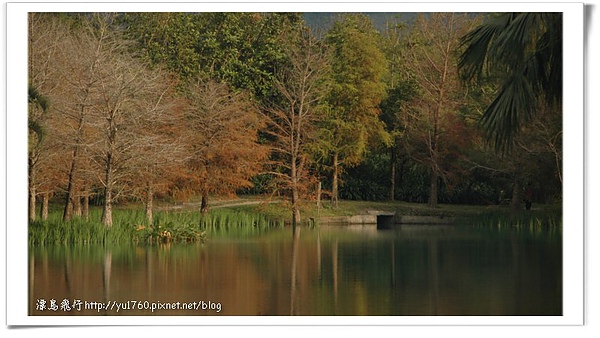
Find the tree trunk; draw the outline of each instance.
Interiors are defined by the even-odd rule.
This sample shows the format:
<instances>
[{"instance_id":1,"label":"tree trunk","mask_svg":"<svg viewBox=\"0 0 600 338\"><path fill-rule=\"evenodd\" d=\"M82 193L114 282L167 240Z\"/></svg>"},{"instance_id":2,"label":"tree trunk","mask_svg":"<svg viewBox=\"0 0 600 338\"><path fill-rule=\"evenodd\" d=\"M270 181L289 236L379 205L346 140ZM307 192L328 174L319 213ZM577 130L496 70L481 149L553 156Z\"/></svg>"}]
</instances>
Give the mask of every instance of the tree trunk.
<instances>
[{"instance_id":1,"label":"tree trunk","mask_svg":"<svg viewBox=\"0 0 600 338\"><path fill-rule=\"evenodd\" d=\"M107 227L112 227L112 192L113 188L112 175L111 173L112 169L112 154L108 152L107 156L105 177L106 181L105 182L105 189L104 193L105 199L103 207L102 216L102 223Z\"/></svg>"},{"instance_id":2,"label":"tree trunk","mask_svg":"<svg viewBox=\"0 0 600 338\"><path fill-rule=\"evenodd\" d=\"M109 228L112 227L112 193L111 189L107 188L105 188L105 199L103 207L102 216L102 224Z\"/></svg>"},{"instance_id":3,"label":"tree trunk","mask_svg":"<svg viewBox=\"0 0 600 338\"><path fill-rule=\"evenodd\" d=\"M396 166L396 150L393 146L390 150L390 185L389 198L390 202L395 200L395 196Z\"/></svg>"},{"instance_id":4,"label":"tree trunk","mask_svg":"<svg viewBox=\"0 0 600 338\"><path fill-rule=\"evenodd\" d=\"M84 192L82 206L82 216L87 222L89 219L89 193L86 188L86 190Z\"/></svg>"},{"instance_id":5,"label":"tree trunk","mask_svg":"<svg viewBox=\"0 0 600 338\"><path fill-rule=\"evenodd\" d=\"M316 199L317 209L320 210L321 204L322 187L322 183L323 182L319 181L317 187L317 194Z\"/></svg>"},{"instance_id":6,"label":"tree trunk","mask_svg":"<svg viewBox=\"0 0 600 338\"><path fill-rule=\"evenodd\" d=\"M428 206L432 208L436 208L438 203L438 175L436 171L432 168L431 170L430 189L428 204Z\"/></svg>"},{"instance_id":7,"label":"tree trunk","mask_svg":"<svg viewBox=\"0 0 600 338\"><path fill-rule=\"evenodd\" d=\"M29 202L29 221L35 221L37 216L36 215L36 182L35 167L34 169L35 164L35 160L30 156L28 159L28 180Z\"/></svg>"},{"instance_id":8,"label":"tree trunk","mask_svg":"<svg viewBox=\"0 0 600 338\"><path fill-rule=\"evenodd\" d=\"M433 136L431 140L430 150L431 152L431 164L430 168L431 172L430 185L430 192L429 197L428 206L432 208L437 208L438 200L438 173L437 168L438 160L437 162L438 154L437 144L438 136L438 121L437 117L439 113L436 111L435 115ZM438 109L439 112L439 106Z\"/></svg>"},{"instance_id":9,"label":"tree trunk","mask_svg":"<svg viewBox=\"0 0 600 338\"><path fill-rule=\"evenodd\" d=\"M68 179L67 192L65 200L65 205L63 213L63 221L68 221L72 219L73 211L73 204L72 200L75 194L75 186L73 181L74 179L75 173L77 169L77 161L78 146L76 146L73 151L72 159Z\"/></svg>"},{"instance_id":10,"label":"tree trunk","mask_svg":"<svg viewBox=\"0 0 600 338\"><path fill-rule=\"evenodd\" d=\"M300 212L298 204L299 204L298 180L297 166L296 162L297 158L293 155L291 163L291 170L290 174L291 178L291 184L292 196L291 200L292 216L292 226L294 232L297 225L300 221Z\"/></svg>"},{"instance_id":11,"label":"tree trunk","mask_svg":"<svg viewBox=\"0 0 600 338\"><path fill-rule=\"evenodd\" d=\"M81 196L82 195L78 194L73 198L73 215L76 216L81 217L82 215L82 205Z\"/></svg>"},{"instance_id":12,"label":"tree trunk","mask_svg":"<svg viewBox=\"0 0 600 338\"><path fill-rule=\"evenodd\" d=\"M298 189L299 188L295 187L292 190L292 224L294 231L296 227L301 221L301 218L299 206L299 196Z\"/></svg>"},{"instance_id":13,"label":"tree trunk","mask_svg":"<svg viewBox=\"0 0 600 338\"><path fill-rule=\"evenodd\" d=\"M45 221L48 219L49 209L49 193L47 192L42 195L41 218L41 219Z\"/></svg>"},{"instance_id":14,"label":"tree trunk","mask_svg":"<svg viewBox=\"0 0 600 338\"><path fill-rule=\"evenodd\" d=\"M400 183L397 186L402 187L404 180L405 171L406 157L402 156L399 160L397 164L397 170L396 181ZM402 194L400 194L400 199L402 199Z\"/></svg>"},{"instance_id":15,"label":"tree trunk","mask_svg":"<svg viewBox=\"0 0 600 338\"><path fill-rule=\"evenodd\" d=\"M202 214L205 214L209 212L209 196L207 191L205 189L202 193L201 206L200 210Z\"/></svg>"},{"instance_id":16,"label":"tree trunk","mask_svg":"<svg viewBox=\"0 0 600 338\"><path fill-rule=\"evenodd\" d=\"M31 221L35 221L36 219L36 190L32 183L30 181L29 188L29 220Z\"/></svg>"},{"instance_id":17,"label":"tree trunk","mask_svg":"<svg viewBox=\"0 0 600 338\"><path fill-rule=\"evenodd\" d=\"M339 196L338 187L338 173L339 167L338 152L334 153L333 162L333 169L332 190L332 199L334 206L334 207L338 207Z\"/></svg>"},{"instance_id":18,"label":"tree trunk","mask_svg":"<svg viewBox=\"0 0 600 338\"><path fill-rule=\"evenodd\" d=\"M521 187L519 182L516 178L513 184L513 191L511 203L511 208L512 210L516 210L520 209L521 195L521 191L520 193Z\"/></svg>"},{"instance_id":19,"label":"tree trunk","mask_svg":"<svg viewBox=\"0 0 600 338\"><path fill-rule=\"evenodd\" d=\"M148 224L148 225L152 225L153 223L153 191L152 186L150 182L147 183L146 194L146 216Z\"/></svg>"}]
</instances>

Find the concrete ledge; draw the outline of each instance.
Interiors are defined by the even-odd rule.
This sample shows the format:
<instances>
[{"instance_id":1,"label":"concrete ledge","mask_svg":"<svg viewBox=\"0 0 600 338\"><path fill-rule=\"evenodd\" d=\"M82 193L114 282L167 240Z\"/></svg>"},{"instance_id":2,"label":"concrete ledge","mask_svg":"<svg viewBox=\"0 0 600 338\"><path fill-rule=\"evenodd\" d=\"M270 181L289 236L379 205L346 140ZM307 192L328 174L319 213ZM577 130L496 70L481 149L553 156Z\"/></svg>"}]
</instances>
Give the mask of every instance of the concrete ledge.
<instances>
[{"instance_id":1,"label":"concrete ledge","mask_svg":"<svg viewBox=\"0 0 600 338\"><path fill-rule=\"evenodd\" d=\"M324 217L320 217L317 221L321 224L367 224L378 225L378 216L385 216L379 218L379 222L385 219L387 223L391 223L386 216L393 217L393 224L440 224L444 225L449 224L453 224L455 220L453 217L425 216L399 215L387 212L369 212L369 214L346 216Z\"/></svg>"},{"instance_id":2,"label":"concrete ledge","mask_svg":"<svg viewBox=\"0 0 600 338\"><path fill-rule=\"evenodd\" d=\"M453 224L455 220L453 217L429 216L418 216L400 215L396 215L395 220L395 224Z\"/></svg>"},{"instance_id":3,"label":"concrete ledge","mask_svg":"<svg viewBox=\"0 0 600 338\"><path fill-rule=\"evenodd\" d=\"M342 216L326 217L322 217L318 218L318 222L324 224L377 224L377 215L354 215L352 216Z\"/></svg>"}]
</instances>

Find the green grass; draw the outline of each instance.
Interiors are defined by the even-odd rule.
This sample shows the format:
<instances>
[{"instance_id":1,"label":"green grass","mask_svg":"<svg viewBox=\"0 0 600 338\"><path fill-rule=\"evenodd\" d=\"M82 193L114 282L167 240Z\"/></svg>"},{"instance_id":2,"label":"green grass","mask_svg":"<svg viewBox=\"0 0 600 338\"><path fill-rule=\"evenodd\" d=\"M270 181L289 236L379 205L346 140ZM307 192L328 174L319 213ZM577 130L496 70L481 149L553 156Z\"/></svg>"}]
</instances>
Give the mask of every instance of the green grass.
<instances>
[{"instance_id":1,"label":"green grass","mask_svg":"<svg viewBox=\"0 0 600 338\"><path fill-rule=\"evenodd\" d=\"M397 201L393 202L349 201L340 201L336 209L330 201L324 201L321 208L317 210L315 203L303 203L301 206L301 214L303 219L320 217L343 216L348 216L362 214L366 214L370 211L381 211L413 216L429 216L462 217L466 218L473 217L477 217L483 214L508 214L515 213L507 207L470 205L461 205L441 204L436 208L431 208L423 203L413 203ZM261 204L232 207L232 209L255 213L261 213L273 219L289 220L291 213L291 208L289 203L284 202L282 203ZM530 211L523 210L522 213L535 214L560 211L560 206L551 206L537 205L536 210Z\"/></svg>"},{"instance_id":2,"label":"green grass","mask_svg":"<svg viewBox=\"0 0 600 338\"><path fill-rule=\"evenodd\" d=\"M247 236L259 234L270 228L284 225L283 220L271 219L267 215L245 210L225 209L216 209L205 215L201 215L197 210L184 210L155 212L152 224L148 224L145 213L142 209L126 208L113 210L113 224L109 229L101 223L101 209L90 210L89 221L76 217L70 221L64 222L60 211L54 211L50 213L48 220L29 222L29 245L48 244L92 244L115 243L150 243L173 242L184 243L205 241L213 234L239 236Z\"/></svg>"},{"instance_id":3,"label":"green grass","mask_svg":"<svg viewBox=\"0 0 600 338\"><path fill-rule=\"evenodd\" d=\"M113 227L107 228L100 222L101 211L98 207L90 210L89 222L76 217L71 221L63 223L60 210L53 210L46 221L37 221L29 223L29 243L33 245L40 244L75 244L183 242L203 242L215 235L222 236L253 236L261 234L274 227L282 227L290 221L291 209L288 203L264 203L217 208L202 216L196 208L155 212L152 224L148 224L143 208L129 205L123 208L114 208L113 213ZM336 209L329 201L325 201L318 211L314 203L306 203L301 206L302 224L310 224L311 218L365 214L371 211L379 211L392 212L403 215L440 216L456 218L456 224L492 228L509 227L534 230L545 229L562 229L562 208L558 206L549 206L537 205L533 211L511 211L508 207L487 206L441 205L437 208L430 208L423 204L400 202L341 201Z\"/></svg>"},{"instance_id":4,"label":"green grass","mask_svg":"<svg viewBox=\"0 0 600 338\"><path fill-rule=\"evenodd\" d=\"M116 223L109 229L99 222L90 221L86 221L82 219L75 219L71 221L66 222L51 220L30 222L29 227L29 244L89 244L112 243L118 243L130 241L134 238L134 228L128 224Z\"/></svg>"},{"instance_id":5,"label":"green grass","mask_svg":"<svg viewBox=\"0 0 600 338\"><path fill-rule=\"evenodd\" d=\"M521 229L562 229L562 207L558 205L536 205L534 210L512 210L508 207L467 205L459 205L441 204L436 208L430 208L426 204L401 202L340 201L338 207L334 208L330 201L325 201L319 211L314 204L304 204L301 209L302 221L305 223L312 218L366 214L370 211L380 211L412 216L439 216L455 218L456 224L483 227L509 227ZM246 211L250 213L262 213L273 219L278 219L289 222L291 210L289 205L281 203L278 204L262 204L236 207L237 209Z\"/></svg>"},{"instance_id":6,"label":"green grass","mask_svg":"<svg viewBox=\"0 0 600 338\"><path fill-rule=\"evenodd\" d=\"M459 222L468 225L480 227L501 228L513 228L523 230L535 231L540 230L562 230L562 209L556 206L551 206L529 211L523 210L512 211L508 209L502 210L483 210L468 216L459 217Z\"/></svg>"}]
</instances>

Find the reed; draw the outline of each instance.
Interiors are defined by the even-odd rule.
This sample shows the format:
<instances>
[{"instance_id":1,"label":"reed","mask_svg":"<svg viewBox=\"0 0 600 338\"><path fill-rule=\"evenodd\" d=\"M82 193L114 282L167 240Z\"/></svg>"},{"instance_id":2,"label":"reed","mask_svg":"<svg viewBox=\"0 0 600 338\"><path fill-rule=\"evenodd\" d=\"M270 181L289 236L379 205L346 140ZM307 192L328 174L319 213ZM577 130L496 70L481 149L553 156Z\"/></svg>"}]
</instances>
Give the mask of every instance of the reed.
<instances>
[{"instance_id":1,"label":"reed","mask_svg":"<svg viewBox=\"0 0 600 338\"><path fill-rule=\"evenodd\" d=\"M465 217L461 217L459 223L480 227L486 227L502 229L507 228L512 228L522 230L534 231L551 230L551 231L562 230L562 210L557 208L535 211L513 211L507 210L485 211Z\"/></svg>"},{"instance_id":2,"label":"reed","mask_svg":"<svg viewBox=\"0 0 600 338\"><path fill-rule=\"evenodd\" d=\"M153 222L149 225L144 210L113 210L113 225L109 229L100 222L101 216L101 210L94 210L90 212L89 220L75 217L70 221L63 222L59 211L51 213L48 220L29 222L29 245L48 244L95 244L118 243L153 243L176 242L180 243L203 242L211 235L251 236L263 233L273 227L283 226L283 221L275 221L262 214L249 212L244 210L224 209L216 209L205 215L201 215L196 211L162 211L155 213Z\"/></svg>"},{"instance_id":3,"label":"reed","mask_svg":"<svg viewBox=\"0 0 600 338\"><path fill-rule=\"evenodd\" d=\"M216 209L205 215L202 215L199 223L201 228L210 235L227 236L241 236L245 237L257 235L264 233L270 229L284 226L283 220L274 219L266 215L259 213L246 211L245 209L234 209Z\"/></svg>"},{"instance_id":4,"label":"reed","mask_svg":"<svg viewBox=\"0 0 600 338\"><path fill-rule=\"evenodd\" d=\"M99 222L87 221L80 219L76 219L68 222L58 221L40 221L30 222L29 227L29 244L91 244L114 243L120 243L128 241L132 238L133 233L132 228L124 224L116 223L110 229Z\"/></svg>"}]
</instances>

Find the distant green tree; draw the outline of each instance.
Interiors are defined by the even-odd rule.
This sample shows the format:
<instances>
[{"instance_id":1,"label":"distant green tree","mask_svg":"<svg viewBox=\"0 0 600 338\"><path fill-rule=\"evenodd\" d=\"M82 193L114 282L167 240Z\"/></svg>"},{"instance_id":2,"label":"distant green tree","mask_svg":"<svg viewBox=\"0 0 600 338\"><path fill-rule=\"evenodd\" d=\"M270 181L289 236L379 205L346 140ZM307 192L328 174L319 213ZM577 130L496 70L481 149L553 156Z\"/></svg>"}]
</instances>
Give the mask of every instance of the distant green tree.
<instances>
[{"instance_id":1,"label":"distant green tree","mask_svg":"<svg viewBox=\"0 0 600 338\"><path fill-rule=\"evenodd\" d=\"M160 64L171 71L177 74L182 78L195 77L202 71L204 64L199 53L197 44L200 39L201 34L197 17L191 13L171 12L161 13L126 13L119 17L124 23L126 28L125 33L127 38L137 41L144 52L145 57L155 64Z\"/></svg>"},{"instance_id":2,"label":"distant green tree","mask_svg":"<svg viewBox=\"0 0 600 338\"><path fill-rule=\"evenodd\" d=\"M385 123L386 129L391 137L391 143L387 150L389 154L389 200L395 200L395 195L398 165L399 160L402 156L406 157L406 152L403 147L406 127L403 115L409 103L417 93L418 87L417 83L406 73L407 53L408 49L405 44L407 38L408 28L405 24L401 24L393 22L388 22L382 36L382 48L388 61L389 67L389 72L386 78L386 98L380 103L381 113L380 119Z\"/></svg>"},{"instance_id":3,"label":"distant green tree","mask_svg":"<svg viewBox=\"0 0 600 338\"><path fill-rule=\"evenodd\" d=\"M381 102L381 120L385 123L386 129L391 137L391 142L387 149L390 155L389 166L389 192L388 196L391 201L395 200L396 177L397 165L401 156L406 156L406 152L404 149L404 140L406 133L405 119L403 117L403 112L417 91L416 86L411 80L406 80L398 83L390 82L387 91L386 99Z\"/></svg>"},{"instance_id":4,"label":"distant green tree","mask_svg":"<svg viewBox=\"0 0 600 338\"><path fill-rule=\"evenodd\" d=\"M212 80L226 83L234 90L247 90L260 100L268 98L274 90L273 85L275 68L285 57L278 40L283 31L288 27L301 23L301 15L297 13L210 12L204 13L130 13L123 16L123 21L127 28L127 36L138 42L150 60L157 64L161 64L181 77L183 83Z\"/></svg>"},{"instance_id":5,"label":"distant green tree","mask_svg":"<svg viewBox=\"0 0 600 338\"><path fill-rule=\"evenodd\" d=\"M496 80L500 88L495 98L487 108L481 119L481 125L484 129L486 138L498 152L507 152L512 148L514 139L523 124L527 122L542 108L551 107L559 112L562 104L562 43L563 39L562 20L562 13L505 13L489 15L484 22L463 36L461 41L464 51L461 55L458 64L463 82L476 82L490 77ZM539 101L545 101L542 106Z\"/></svg>"},{"instance_id":6,"label":"distant green tree","mask_svg":"<svg viewBox=\"0 0 600 338\"><path fill-rule=\"evenodd\" d=\"M332 71L330 77L330 91L326 99L327 109L320 129L321 153L324 158L329 158L332 171L332 198L335 206L338 202L340 175L344 167L356 165L361 162L368 149L369 144L390 143L390 137L379 117L380 113L379 105L385 96L385 88L384 77L387 71L386 57L379 47L379 34L373 27L369 18L360 14L344 14L327 33L325 39L332 52Z\"/></svg>"}]
</instances>

